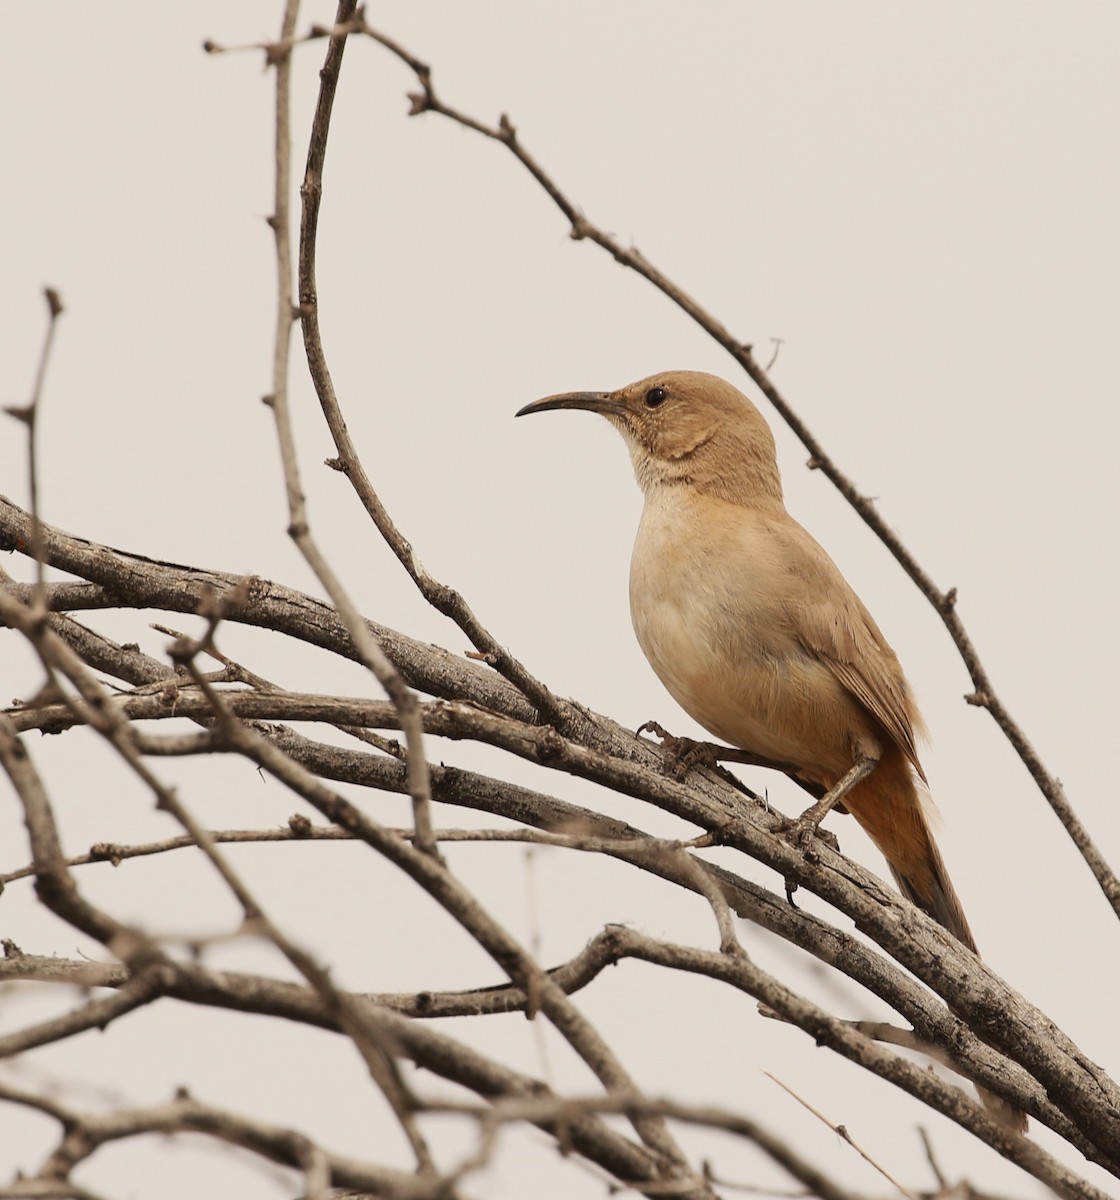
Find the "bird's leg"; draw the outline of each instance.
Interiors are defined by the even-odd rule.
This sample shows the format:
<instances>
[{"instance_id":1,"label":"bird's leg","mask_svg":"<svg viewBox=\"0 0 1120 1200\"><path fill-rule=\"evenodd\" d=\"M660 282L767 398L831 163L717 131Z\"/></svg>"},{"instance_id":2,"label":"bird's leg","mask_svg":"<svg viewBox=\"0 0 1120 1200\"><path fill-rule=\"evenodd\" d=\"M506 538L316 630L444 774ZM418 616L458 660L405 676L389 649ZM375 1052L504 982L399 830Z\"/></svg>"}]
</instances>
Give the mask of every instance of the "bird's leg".
<instances>
[{"instance_id":1,"label":"bird's leg","mask_svg":"<svg viewBox=\"0 0 1120 1200\"><path fill-rule=\"evenodd\" d=\"M826 815L843 800L846 795L878 766L879 758L861 754L852 767L839 782L789 826L789 832L795 841L806 844L817 831L819 825Z\"/></svg>"}]
</instances>

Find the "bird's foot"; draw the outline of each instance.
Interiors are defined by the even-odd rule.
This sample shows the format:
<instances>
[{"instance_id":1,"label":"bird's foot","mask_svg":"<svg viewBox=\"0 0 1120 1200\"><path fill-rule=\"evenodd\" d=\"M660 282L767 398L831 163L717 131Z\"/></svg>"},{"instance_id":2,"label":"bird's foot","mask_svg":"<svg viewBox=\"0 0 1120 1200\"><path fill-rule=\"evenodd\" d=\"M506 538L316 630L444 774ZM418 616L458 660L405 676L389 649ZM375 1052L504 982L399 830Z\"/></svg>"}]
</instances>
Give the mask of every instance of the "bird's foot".
<instances>
[{"instance_id":1,"label":"bird's foot","mask_svg":"<svg viewBox=\"0 0 1120 1200\"><path fill-rule=\"evenodd\" d=\"M682 780L693 767L699 766L714 769L718 767L719 755L722 748L712 743L699 741L689 738L672 735L655 721L649 720L638 728L635 735L639 736L644 732L649 732L661 739L661 746L665 753L666 767L669 773L677 780Z\"/></svg>"},{"instance_id":2,"label":"bird's foot","mask_svg":"<svg viewBox=\"0 0 1120 1200\"><path fill-rule=\"evenodd\" d=\"M777 831L797 849L807 856L811 855L813 841L818 839L839 853L839 841L831 831L820 828L820 820L824 818L815 814L816 804L798 818L780 817Z\"/></svg>"}]
</instances>

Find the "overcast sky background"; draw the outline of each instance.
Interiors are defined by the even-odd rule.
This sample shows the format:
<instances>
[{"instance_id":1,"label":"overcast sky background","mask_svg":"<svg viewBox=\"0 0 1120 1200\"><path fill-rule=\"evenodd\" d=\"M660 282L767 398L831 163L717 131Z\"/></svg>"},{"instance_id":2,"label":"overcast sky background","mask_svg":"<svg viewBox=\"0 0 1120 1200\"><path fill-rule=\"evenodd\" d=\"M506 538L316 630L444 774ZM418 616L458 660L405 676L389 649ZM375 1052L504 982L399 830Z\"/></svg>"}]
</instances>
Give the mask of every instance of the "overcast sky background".
<instances>
[{"instance_id":1,"label":"overcast sky background","mask_svg":"<svg viewBox=\"0 0 1120 1200\"><path fill-rule=\"evenodd\" d=\"M485 3L373 4L368 19L429 63L443 99L488 122L507 111L528 148L590 219L641 251L766 360L782 338L773 381L958 605L998 690L1114 865L1120 862L1120 824L1112 765L1117 735L1117 385L1120 10L1114 4L652 3ZM431 571L461 590L489 628L555 690L633 727L654 716L678 733L698 732L655 681L630 632L625 579L640 500L618 435L586 413L511 420L522 403L556 390L610 388L666 367L712 370L749 389L734 362L653 289L589 243L572 243L561 214L504 149L433 115L405 118L411 74L374 44L354 41L346 52L324 182L318 286L326 352L350 429L384 501ZM27 401L45 322L44 283L65 299L40 421L44 517L84 537L163 559L261 575L317 591L291 543L268 410L275 271L270 230L273 79L256 55L205 56L201 41L261 41L280 29L279 3L63 6L8 0L0 49L0 154L4 165L0 308L3 404ZM1116 1075L1117 923L1047 806L986 714L962 702L970 682L936 616L763 402L777 437L789 508L831 552L897 649L934 736L923 757L943 818L938 840L987 960ZM928 1184L914 1124L931 1128L945 1169L988 1189L1041 1196L1042 1190L945 1122L757 1015L748 999L625 965L579 1000L649 1089L765 1117L852 1186L881 1191L877 1178L760 1073L772 1069L912 1185ZM80 1074L74 1102L156 1103L182 1082L204 1099L305 1128L333 1149L408 1162L350 1051L325 1034L293 1034L281 1053L266 1023L162 1007L68 1048L29 1054L3 1077L30 1085ZM496 983L497 970L386 867L355 846L255 847L240 858L279 920L330 963L341 983L371 991ZM713 947L711 915L619 866L563 854L456 847L450 862L522 939L538 931L547 964L571 956L606 920ZM319 465L332 451L298 352L292 384L312 526L367 616L460 651L466 639L420 601L339 476ZM91 737L29 742L56 795L70 850L172 831ZM231 928L236 914L207 869L182 856L81 873L92 897L157 932L212 934ZM154 1143L102 1151L81 1177L114 1195L198 1196L233 1179L249 1200L293 1193L287 1184L220 1153ZM278 825L297 803L233 763L159 764L212 826ZM469 1190L483 1197L594 1197L601 1186L523 1136ZM368 694L362 674L246 631L226 630L224 649L286 685ZM0 931L31 952L73 955L85 942L37 912L25 883L0 900ZM37 1164L54 1126L0 1108L0 1179ZM565 778L518 768L518 776L674 835L681 827ZM294 97L297 183L325 43L298 51ZM474 1035L525 1069L543 1072L535 1029L511 1017ZM25 453L19 426L0 425L0 493L27 502ZM0 634L0 696L29 695L39 677L13 636ZM779 1180L737 1143L692 1137L730 1177ZM7 784L0 784L0 870L26 861L26 838ZM160 654L167 640L136 615L98 627ZM0 1028L39 1019L44 1000L0 993ZM882 873L882 860L846 818L829 819L847 851ZM578 1089L591 1086L548 1036L551 1078ZM214 964L278 970L269 953L219 948ZM748 926L743 944L765 963L789 962ZM750 774L781 805L801 802L778 778ZM474 765L468 749L433 743L432 759ZM396 801L364 797L381 820L406 819ZM848 990L838 1005L854 1017L878 1011ZM333 6L307 3L299 26L330 19ZM431 939L438 939L441 979L429 971Z\"/></svg>"}]
</instances>

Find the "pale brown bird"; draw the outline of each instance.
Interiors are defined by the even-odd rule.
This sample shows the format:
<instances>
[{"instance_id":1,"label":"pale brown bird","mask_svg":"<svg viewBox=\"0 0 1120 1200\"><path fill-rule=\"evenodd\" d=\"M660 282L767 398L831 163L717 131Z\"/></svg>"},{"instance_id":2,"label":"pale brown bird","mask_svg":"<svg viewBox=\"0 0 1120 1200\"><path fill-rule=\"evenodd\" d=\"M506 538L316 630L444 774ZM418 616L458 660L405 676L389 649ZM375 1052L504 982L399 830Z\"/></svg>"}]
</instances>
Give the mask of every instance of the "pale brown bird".
<instances>
[{"instance_id":1,"label":"pale brown bird","mask_svg":"<svg viewBox=\"0 0 1120 1200\"><path fill-rule=\"evenodd\" d=\"M711 733L735 747L795 768L797 773L852 813L883 854L902 892L973 951L977 948L923 810L925 777L914 744L924 727L899 661L873 619L827 553L785 509L772 432L756 406L732 385L708 373L677 371L657 374L612 392L578 392L550 396L521 408L519 415L556 409L584 409L603 414L625 438L645 502L630 565L630 608L637 640L658 677L683 708Z\"/></svg>"}]
</instances>

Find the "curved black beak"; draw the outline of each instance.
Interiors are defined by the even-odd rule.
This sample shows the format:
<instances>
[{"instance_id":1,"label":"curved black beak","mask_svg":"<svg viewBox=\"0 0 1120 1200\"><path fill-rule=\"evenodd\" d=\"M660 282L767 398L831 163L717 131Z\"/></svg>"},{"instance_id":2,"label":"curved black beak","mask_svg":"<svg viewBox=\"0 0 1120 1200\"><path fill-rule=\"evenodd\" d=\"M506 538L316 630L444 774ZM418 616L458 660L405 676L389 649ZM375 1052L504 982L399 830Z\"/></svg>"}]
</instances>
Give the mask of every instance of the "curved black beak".
<instances>
[{"instance_id":1,"label":"curved black beak","mask_svg":"<svg viewBox=\"0 0 1120 1200\"><path fill-rule=\"evenodd\" d=\"M611 414L622 415L626 413L626 407L609 393L601 392L573 392L554 395L529 403L516 412L516 417L538 412L560 409L582 409L606 415Z\"/></svg>"}]
</instances>

